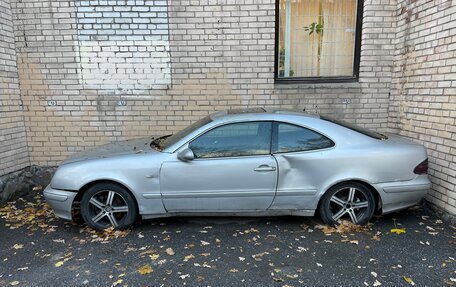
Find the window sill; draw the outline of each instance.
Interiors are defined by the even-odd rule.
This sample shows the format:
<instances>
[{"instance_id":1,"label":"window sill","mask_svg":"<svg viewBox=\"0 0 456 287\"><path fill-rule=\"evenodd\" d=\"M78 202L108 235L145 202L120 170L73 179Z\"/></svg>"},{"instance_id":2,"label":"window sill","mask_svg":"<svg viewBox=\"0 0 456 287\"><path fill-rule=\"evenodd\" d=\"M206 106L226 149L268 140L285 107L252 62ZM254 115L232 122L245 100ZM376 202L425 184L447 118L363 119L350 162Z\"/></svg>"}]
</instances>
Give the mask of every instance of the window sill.
<instances>
[{"instance_id":1,"label":"window sill","mask_svg":"<svg viewBox=\"0 0 456 287\"><path fill-rule=\"evenodd\" d=\"M275 79L274 84L275 88L282 89L305 88L305 89L312 88L358 88L360 87L359 83L359 79L354 77L349 77L345 78L340 77L336 78L325 78L324 80L321 78L314 78L312 79L308 78L302 79L304 78L288 79Z\"/></svg>"},{"instance_id":2,"label":"window sill","mask_svg":"<svg viewBox=\"0 0 456 287\"><path fill-rule=\"evenodd\" d=\"M358 77L307 77L305 78L275 78L274 80L275 84L316 84L337 83L347 83L358 82Z\"/></svg>"}]
</instances>

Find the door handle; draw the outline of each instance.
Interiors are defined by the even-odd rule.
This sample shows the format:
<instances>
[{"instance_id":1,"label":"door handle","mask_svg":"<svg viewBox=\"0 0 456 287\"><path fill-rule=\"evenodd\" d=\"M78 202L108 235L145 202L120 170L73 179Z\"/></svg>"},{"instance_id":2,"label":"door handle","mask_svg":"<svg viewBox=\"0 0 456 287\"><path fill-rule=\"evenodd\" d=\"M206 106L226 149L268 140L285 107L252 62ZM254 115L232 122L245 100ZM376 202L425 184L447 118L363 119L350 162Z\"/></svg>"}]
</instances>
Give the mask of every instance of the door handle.
<instances>
[{"instance_id":1,"label":"door handle","mask_svg":"<svg viewBox=\"0 0 456 287\"><path fill-rule=\"evenodd\" d=\"M271 166L264 164L265 165L261 165L254 169L254 171L258 172L262 172L275 171L276 169L276 167Z\"/></svg>"}]
</instances>

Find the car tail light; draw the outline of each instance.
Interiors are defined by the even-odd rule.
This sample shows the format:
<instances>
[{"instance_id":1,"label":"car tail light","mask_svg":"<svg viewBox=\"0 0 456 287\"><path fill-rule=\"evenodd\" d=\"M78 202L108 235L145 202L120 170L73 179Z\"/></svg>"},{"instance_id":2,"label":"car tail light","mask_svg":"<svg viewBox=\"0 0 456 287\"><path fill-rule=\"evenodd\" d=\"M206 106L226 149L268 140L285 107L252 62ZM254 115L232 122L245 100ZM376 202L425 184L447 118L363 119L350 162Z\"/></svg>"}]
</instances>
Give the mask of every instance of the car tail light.
<instances>
[{"instance_id":1,"label":"car tail light","mask_svg":"<svg viewBox=\"0 0 456 287\"><path fill-rule=\"evenodd\" d=\"M427 174L428 170L428 159L425 160L415 167L414 172L416 174Z\"/></svg>"}]
</instances>

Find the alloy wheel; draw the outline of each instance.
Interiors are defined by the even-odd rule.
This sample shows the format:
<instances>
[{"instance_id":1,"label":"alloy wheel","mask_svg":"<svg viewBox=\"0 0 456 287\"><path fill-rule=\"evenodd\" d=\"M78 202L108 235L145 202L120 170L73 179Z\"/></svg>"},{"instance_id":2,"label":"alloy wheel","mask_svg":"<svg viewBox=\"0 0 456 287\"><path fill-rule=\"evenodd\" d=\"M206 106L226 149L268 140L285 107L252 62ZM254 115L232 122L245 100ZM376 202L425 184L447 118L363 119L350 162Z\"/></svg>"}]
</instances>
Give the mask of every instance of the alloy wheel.
<instances>
[{"instance_id":1,"label":"alloy wheel","mask_svg":"<svg viewBox=\"0 0 456 287\"><path fill-rule=\"evenodd\" d=\"M106 228L111 227L117 228L123 220L127 217L129 210L127 202L122 195L115 191L109 190L101 190L92 196L89 201L89 215L92 221Z\"/></svg>"},{"instance_id":2,"label":"alloy wheel","mask_svg":"<svg viewBox=\"0 0 456 287\"><path fill-rule=\"evenodd\" d=\"M358 223L368 209L369 207L369 201L365 193L361 190L354 187L347 187L339 190L334 193L330 199L330 206L329 204L332 219L336 222L340 219L344 217L351 220L354 224L358 224Z\"/></svg>"}]
</instances>

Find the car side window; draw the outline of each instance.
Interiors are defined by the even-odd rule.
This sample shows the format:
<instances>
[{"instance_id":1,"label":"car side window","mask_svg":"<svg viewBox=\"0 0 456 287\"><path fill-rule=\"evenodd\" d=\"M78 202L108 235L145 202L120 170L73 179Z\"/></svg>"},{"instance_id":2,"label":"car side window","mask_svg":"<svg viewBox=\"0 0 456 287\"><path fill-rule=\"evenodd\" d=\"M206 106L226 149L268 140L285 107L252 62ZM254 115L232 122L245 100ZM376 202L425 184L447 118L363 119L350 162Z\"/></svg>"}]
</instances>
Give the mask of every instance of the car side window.
<instances>
[{"instance_id":1,"label":"car side window","mask_svg":"<svg viewBox=\"0 0 456 287\"><path fill-rule=\"evenodd\" d=\"M333 141L317 132L296 125L284 123L275 123L276 142L274 145L274 152L279 153L293 152L314 150L327 148L331 147L335 145Z\"/></svg>"},{"instance_id":2,"label":"car side window","mask_svg":"<svg viewBox=\"0 0 456 287\"><path fill-rule=\"evenodd\" d=\"M260 155L270 154L270 150L272 123L259 121L257 122L247 122L228 124L212 129L191 142L188 147L193 151L195 158L207 158L230 157Z\"/></svg>"}]
</instances>

